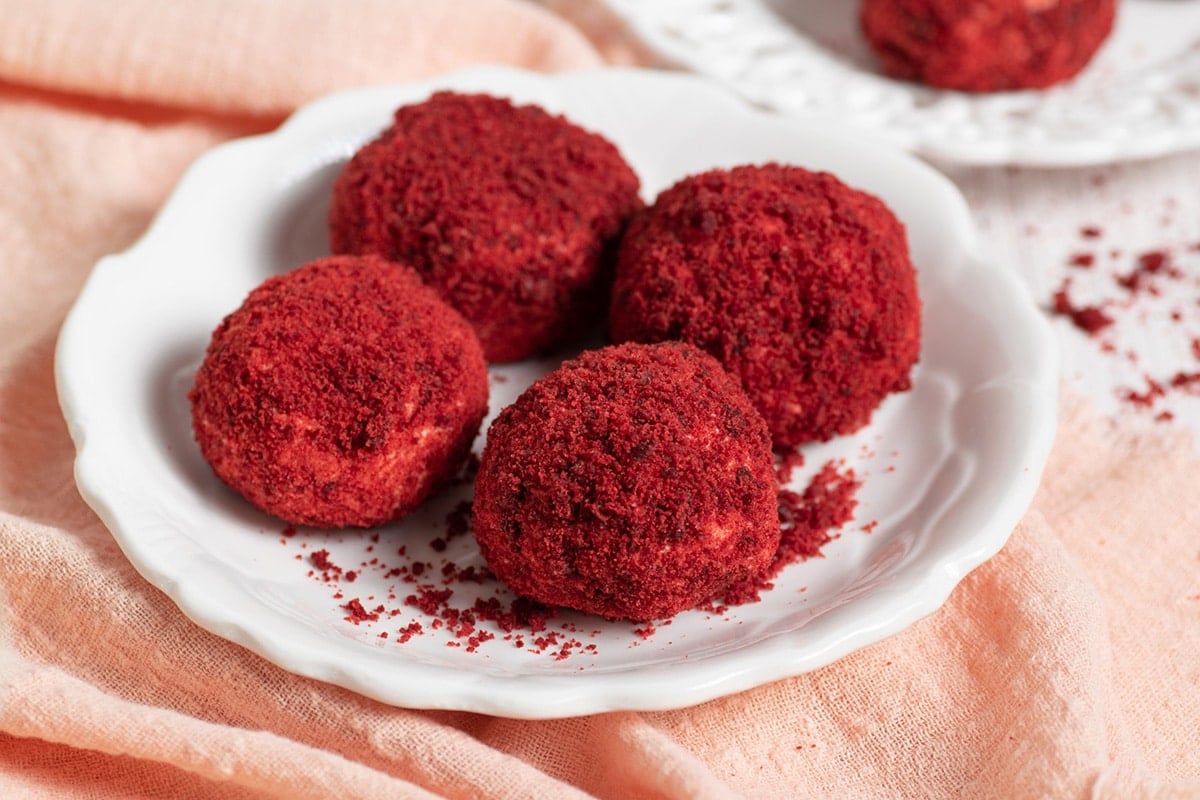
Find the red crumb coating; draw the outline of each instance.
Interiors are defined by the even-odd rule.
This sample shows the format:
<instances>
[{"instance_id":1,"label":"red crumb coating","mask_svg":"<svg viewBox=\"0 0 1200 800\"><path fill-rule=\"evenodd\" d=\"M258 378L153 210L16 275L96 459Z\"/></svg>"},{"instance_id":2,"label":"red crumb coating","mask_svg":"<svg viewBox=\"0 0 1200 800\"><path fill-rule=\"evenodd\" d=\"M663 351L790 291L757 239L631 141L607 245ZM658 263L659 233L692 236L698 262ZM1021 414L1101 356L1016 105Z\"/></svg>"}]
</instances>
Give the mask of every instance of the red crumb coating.
<instances>
[{"instance_id":1,"label":"red crumb coating","mask_svg":"<svg viewBox=\"0 0 1200 800\"><path fill-rule=\"evenodd\" d=\"M632 220L620 251L610 319L614 341L686 340L717 358L741 383L769 425L776 446L783 448L851 432L865 424L887 393L909 389L909 374L920 350L920 302L903 226L879 199L845 185L832 175L777 164L709 171L680 181Z\"/></svg>"},{"instance_id":2,"label":"red crumb coating","mask_svg":"<svg viewBox=\"0 0 1200 800\"><path fill-rule=\"evenodd\" d=\"M641 206L638 178L612 143L536 106L516 106L503 98L442 92L421 103L397 109L392 126L354 155L335 181L329 218L332 248L338 253L376 253L412 266L474 325L489 362L515 361L569 339L599 319L607 302L615 244L630 213Z\"/></svg>"},{"instance_id":3,"label":"red crumb coating","mask_svg":"<svg viewBox=\"0 0 1200 800\"><path fill-rule=\"evenodd\" d=\"M191 393L194 436L216 475L257 507L292 523L319 527L372 526L404 515L450 478L465 459L487 408L487 373L480 346L469 325L410 270L374 257L329 257L263 282L215 331Z\"/></svg>"},{"instance_id":4,"label":"red crumb coating","mask_svg":"<svg viewBox=\"0 0 1200 800\"><path fill-rule=\"evenodd\" d=\"M1084 68L1113 29L1116 0L868 0L863 0L860 19L863 33L889 76L939 87L974 92L1043 88L1072 78Z\"/></svg>"},{"instance_id":5,"label":"red crumb coating","mask_svg":"<svg viewBox=\"0 0 1200 800\"><path fill-rule=\"evenodd\" d=\"M547 604L564 606L607 617L642 621L669 616L713 598L728 586L758 573L770 563L780 540L771 446L766 426L743 393L715 360L686 344L669 343L658 345L627 344L589 351L535 383L491 425L476 484L473 521L476 536L490 569L518 593Z\"/></svg>"}]
</instances>

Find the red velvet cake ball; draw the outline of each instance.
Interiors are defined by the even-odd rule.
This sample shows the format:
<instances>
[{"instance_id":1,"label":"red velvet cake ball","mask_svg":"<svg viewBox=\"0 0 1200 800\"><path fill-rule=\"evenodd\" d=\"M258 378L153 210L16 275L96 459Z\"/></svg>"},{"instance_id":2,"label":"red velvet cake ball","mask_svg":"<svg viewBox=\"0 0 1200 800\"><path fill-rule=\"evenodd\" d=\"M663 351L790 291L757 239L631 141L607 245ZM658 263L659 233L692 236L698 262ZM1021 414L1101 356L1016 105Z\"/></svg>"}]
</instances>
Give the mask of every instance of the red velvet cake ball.
<instances>
[{"instance_id":1,"label":"red velvet cake ball","mask_svg":"<svg viewBox=\"0 0 1200 800\"><path fill-rule=\"evenodd\" d=\"M985 92L1047 87L1072 78L1086 66L1113 29L1116 0L863 0L861 8L861 27L887 75L943 88L975 92Z\"/></svg>"},{"instance_id":2,"label":"red velvet cake ball","mask_svg":"<svg viewBox=\"0 0 1200 800\"><path fill-rule=\"evenodd\" d=\"M489 567L516 592L547 604L564 606L607 617L642 621L670 616L713 598L733 583L757 573L770 563L781 539L771 446L766 426L742 391L713 358L684 343L628 344L589 351L533 384L514 404L504 409L490 428L477 479L474 506L474 530Z\"/></svg>"},{"instance_id":3,"label":"red velvet cake ball","mask_svg":"<svg viewBox=\"0 0 1200 800\"><path fill-rule=\"evenodd\" d=\"M632 220L621 247L610 316L613 341L686 341L713 355L739 381L766 421L777 447L788 447L851 432L866 424L874 410L889 393L906 390L920 349L920 302L903 226L882 201L827 174L776 164L716 170L682 179Z\"/></svg>"},{"instance_id":4,"label":"red velvet cake ball","mask_svg":"<svg viewBox=\"0 0 1200 800\"><path fill-rule=\"evenodd\" d=\"M611 142L532 105L519 106L496 97L439 92L424 102L397 109L391 126L355 154L335 181L330 218L332 248L338 253L375 253L411 266L474 326L489 362L515 361L560 343L599 320L607 301L615 244L630 213L641 206L638 178Z\"/></svg>"},{"instance_id":5,"label":"red velvet cake ball","mask_svg":"<svg viewBox=\"0 0 1200 800\"><path fill-rule=\"evenodd\" d=\"M372 526L403 516L453 476L466 457L487 409L487 371L480 346L470 326L411 270L375 257L341 256L316 261L262 283L216 328L190 394L195 439L217 476L257 507L290 523L323 527Z\"/></svg>"}]
</instances>

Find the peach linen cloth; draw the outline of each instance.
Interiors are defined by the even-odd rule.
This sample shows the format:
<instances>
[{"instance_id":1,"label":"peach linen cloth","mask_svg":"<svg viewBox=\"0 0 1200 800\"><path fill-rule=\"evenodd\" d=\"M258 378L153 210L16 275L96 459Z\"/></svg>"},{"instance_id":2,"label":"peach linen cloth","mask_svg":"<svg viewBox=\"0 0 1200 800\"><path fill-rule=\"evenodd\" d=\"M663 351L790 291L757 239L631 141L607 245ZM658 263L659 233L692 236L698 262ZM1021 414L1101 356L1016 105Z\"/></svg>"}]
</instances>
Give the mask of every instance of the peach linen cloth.
<instances>
[{"instance_id":1,"label":"peach linen cloth","mask_svg":"<svg viewBox=\"0 0 1200 800\"><path fill-rule=\"evenodd\" d=\"M583 34L544 8L508 0L227 0L183 5L140 0L0 0L0 372L0 798L476 798L1065 797L1137 798L1200 797L1200 511L1195 500L1200 464L1190 443L1124 431L1069 402L1041 493L1001 554L969 575L941 610L901 634L823 669L692 708L658 713L619 713L541 722L395 708L287 672L191 624L163 594L140 578L78 494L72 480L73 447L56 401L52 364L58 327L96 260L135 242L192 158L223 139L272 128L292 108L331 89L421 77L474 62L510 63L543 70L597 67L603 56Z\"/></svg>"}]
</instances>

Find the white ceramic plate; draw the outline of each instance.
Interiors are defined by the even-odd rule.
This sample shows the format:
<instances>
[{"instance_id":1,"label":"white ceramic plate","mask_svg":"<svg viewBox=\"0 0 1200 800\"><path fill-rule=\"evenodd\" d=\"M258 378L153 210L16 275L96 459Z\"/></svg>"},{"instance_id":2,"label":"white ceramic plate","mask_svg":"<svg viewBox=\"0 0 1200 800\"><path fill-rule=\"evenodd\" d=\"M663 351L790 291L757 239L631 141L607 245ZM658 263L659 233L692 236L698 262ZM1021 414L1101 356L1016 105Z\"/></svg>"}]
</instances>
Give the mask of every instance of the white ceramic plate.
<instances>
[{"instance_id":1,"label":"white ceramic plate","mask_svg":"<svg viewBox=\"0 0 1200 800\"><path fill-rule=\"evenodd\" d=\"M228 143L199 159L139 244L98 264L62 330L56 365L60 399L78 449L77 484L139 571L200 625L292 671L341 685L392 704L534 718L684 706L819 667L900 630L939 607L962 576L998 551L1030 501L1050 445L1055 421L1056 367L1048 327L1010 273L981 262L965 204L947 180L912 158L837 130L806 126L754 111L697 77L617 70L549 77L504 69L477 69L426 82L345 92L307 106L273 134ZM805 451L810 472L830 458L842 458L863 477L858 518L825 549L825 557L793 565L762 601L717 614L687 611L645 639L630 625L570 614L552 622L552 631L566 624L581 643L564 661L498 637L471 652L401 599L412 588L386 575L403 543L409 560L481 564L471 536L453 539L444 553L429 547L468 488L441 496L409 520L374 531L283 534L285 525L252 509L214 478L192 442L187 391L213 328L261 280L326 253L325 214L331 181L345 158L389 121L394 107L423 99L438 88L488 92L540 104L612 138L642 177L647 198L685 174L709 167L775 159L828 170L885 198L907 224L926 308L924 348L912 392L890 398L863 432ZM530 362L494 370L492 414L551 364ZM353 584L324 582L309 575L309 553L325 548L334 563L359 573ZM341 606L353 598L403 609L397 616L353 626ZM401 645L396 630L416 620L426 632Z\"/></svg>"},{"instance_id":2,"label":"white ceramic plate","mask_svg":"<svg viewBox=\"0 0 1200 800\"><path fill-rule=\"evenodd\" d=\"M1115 31L1086 69L1074 81L1048 90L976 95L934 89L883 77L857 25L859 3L827 0L607 0L643 40L669 60L718 80L757 104L792 115L838 122L880 134L896 145L942 161L966 164L1085 165L1162 155L1200 146L1200 3L1177 0L1121 0Z\"/></svg>"}]
</instances>

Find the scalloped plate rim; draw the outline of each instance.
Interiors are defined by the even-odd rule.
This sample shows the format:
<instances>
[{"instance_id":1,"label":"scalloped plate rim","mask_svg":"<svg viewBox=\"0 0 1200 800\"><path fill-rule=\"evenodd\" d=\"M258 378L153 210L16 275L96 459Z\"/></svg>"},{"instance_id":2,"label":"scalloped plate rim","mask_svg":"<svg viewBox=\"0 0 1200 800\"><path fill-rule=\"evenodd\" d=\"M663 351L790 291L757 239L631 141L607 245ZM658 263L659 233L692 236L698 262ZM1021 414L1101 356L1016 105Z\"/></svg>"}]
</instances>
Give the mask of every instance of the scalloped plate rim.
<instances>
[{"instance_id":1,"label":"scalloped plate rim","mask_svg":"<svg viewBox=\"0 0 1200 800\"><path fill-rule=\"evenodd\" d=\"M108 312L97 306L124 265L160 245L190 201L188 194L212 171L243 166L242 162L294 143L303 143L329 121L330 111L379 105L386 98L424 94L437 88L492 86L500 93L517 84L590 91L598 86L652 94L659 99L693 93L771 126L874 149L840 130L762 116L697 78L635 70L613 70L548 77L505 68L477 68L413 83L340 92L304 107L274 132L223 144L198 159L142 240L122 254L106 257L93 273L64 324L57 351L56 378L62 407L77 448L76 477L81 494L110 530L138 572L163 591L198 625L244 646L290 671L337 684L384 702L411 707L467 710L525 718L550 718L615 710L660 710L691 705L820 667L899 631L939 608L965 574L998 552L1033 496L1053 437L1057 379L1049 328L1012 274L989 266L977 255L965 204L949 182L922 163L898 153L878 156L911 170L942 195L963 260L963 275L990 281L995 294L1008 303L1028 342L1029 373L1009 383L1024 392L1035 413L1019 459L1027 465L1005 489L989 528L944 558L880 592L880 596L895 594L902 607L876 610L837 635L824 635L820 647L802 646L809 627L795 632L797 636L777 635L729 653L638 668L575 674L532 674L508 676L395 661L369 646L353 659L331 658L323 640L293 629L264 628L256 610L216 603L196 580L204 570L189 571L182 561L157 553L158 539L143 540L145 509L119 487L114 488L96 439L111 434L98 428L86 378L93 365L82 364L94 323ZM843 617L852 604L828 612Z\"/></svg>"}]
</instances>

